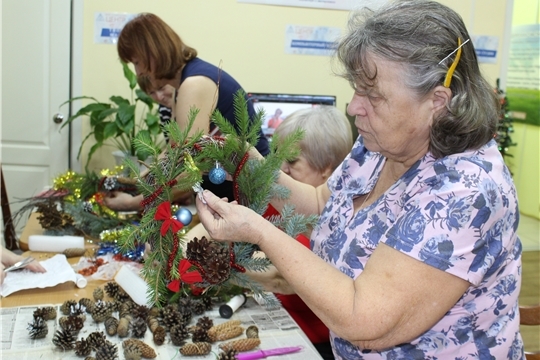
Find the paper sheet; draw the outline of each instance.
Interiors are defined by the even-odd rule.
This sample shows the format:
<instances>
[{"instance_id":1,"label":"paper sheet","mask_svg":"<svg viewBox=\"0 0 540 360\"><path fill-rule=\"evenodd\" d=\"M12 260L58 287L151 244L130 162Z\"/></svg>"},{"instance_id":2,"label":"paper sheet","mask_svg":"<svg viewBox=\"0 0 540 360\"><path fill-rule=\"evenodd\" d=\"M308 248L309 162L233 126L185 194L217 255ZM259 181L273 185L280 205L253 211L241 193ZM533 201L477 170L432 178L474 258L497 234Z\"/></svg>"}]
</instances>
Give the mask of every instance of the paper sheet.
<instances>
[{"instance_id":1,"label":"paper sheet","mask_svg":"<svg viewBox=\"0 0 540 360\"><path fill-rule=\"evenodd\" d=\"M4 282L0 288L0 295L6 297L11 294L18 291L27 289L52 287L65 282L70 281L76 282L76 273L67 260L66 256L62 254L57 254L51 258L40 262L40 264L48 271L44 273L35 273L27 269L23 269L7 273Z\"/></svg>"}]
</instances>

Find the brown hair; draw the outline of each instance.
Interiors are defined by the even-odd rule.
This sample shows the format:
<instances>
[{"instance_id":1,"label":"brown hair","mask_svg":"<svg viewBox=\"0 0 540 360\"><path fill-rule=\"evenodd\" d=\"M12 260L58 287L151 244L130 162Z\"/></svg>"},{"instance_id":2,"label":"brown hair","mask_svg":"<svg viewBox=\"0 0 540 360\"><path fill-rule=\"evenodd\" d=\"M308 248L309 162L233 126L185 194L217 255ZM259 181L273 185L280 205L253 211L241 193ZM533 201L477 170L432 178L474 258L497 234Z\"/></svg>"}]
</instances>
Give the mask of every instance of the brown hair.
<instances>
[{"instance_id":1,"label":"brown hair","mask_svg":"<svg viewBox=\"0 0 540 360\"><path fill-rule=\"evenodd\" d=\"M176 32L159 17L150 13L141 13L127 23L122 30L118 39L117 48L120 59L126 63L133 62L133 59L137 59L141 67L152 74L157 79L172 79L176 77L185 64L197 56L197 51L183 43L181 39Z\"/></svg>"}]
</instances>

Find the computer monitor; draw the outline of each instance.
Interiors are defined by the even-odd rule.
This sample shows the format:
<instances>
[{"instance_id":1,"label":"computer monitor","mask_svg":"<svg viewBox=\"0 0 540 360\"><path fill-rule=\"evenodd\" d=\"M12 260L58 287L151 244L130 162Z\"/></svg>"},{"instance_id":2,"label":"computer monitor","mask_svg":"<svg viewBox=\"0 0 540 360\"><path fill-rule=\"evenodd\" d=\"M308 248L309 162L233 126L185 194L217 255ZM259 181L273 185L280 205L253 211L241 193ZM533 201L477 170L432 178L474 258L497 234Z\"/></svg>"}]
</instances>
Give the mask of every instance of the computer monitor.
<instances>
[{"instance_id":1,"label":"computer monitor","mask_svg":"<svg viewBox=\"0 0 540 360\"><path fill-rule=\"evenodd\" d=\"M336 106L336 97L331 95L317 95L295 94L267 93L247 93L248 99L253 102L254 107L257 112L262 109L265 115L263 120L262 129L265 136L270 140L277 126L290 114L297 110L322 105Z\"/></svg>"}]
</instances>

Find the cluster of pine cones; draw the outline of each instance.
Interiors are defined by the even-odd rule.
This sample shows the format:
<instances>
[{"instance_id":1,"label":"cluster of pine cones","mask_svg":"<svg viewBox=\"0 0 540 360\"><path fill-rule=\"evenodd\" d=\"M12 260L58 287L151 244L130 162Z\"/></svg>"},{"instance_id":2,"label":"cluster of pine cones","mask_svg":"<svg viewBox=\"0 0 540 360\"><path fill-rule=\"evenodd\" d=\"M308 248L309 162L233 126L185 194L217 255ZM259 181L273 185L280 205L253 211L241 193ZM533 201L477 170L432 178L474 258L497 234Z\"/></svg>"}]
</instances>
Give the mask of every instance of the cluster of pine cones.
<instances>
[{"instance_id":1,"label":"cluster of pine cones","mask_svg":"<svg viewBox=\"0 0 540 360\"><path fill-rule=\"evenodd\" d=\"M142 340L149 329L151 331L154 344L159 346L168 341L174 345L180 347L179 351L184 356L208 355L211 351L212 343L220 341L218 360L233 360L238 352L251 350L259 346L258 329L252 326L247 329L245 338L229 341L242 335L245 331L238 320L231 320L219 325L214 325L213 320L206 316L199 317L195 324L192 324L193 317L203 315L205 311L212 310L212 302L210 296L197 299L190 297L181 297L176 304L169 304L162 308L144 306L136 304L124 290L115 282L111 281L93 291L93 299L83 298L78 301L68 299L59 308L61 314L58 320L59 328L54 334L52 342L59 349L64 351L73 350L75 354L88 360L109 360L118 359L119 346L107 339L114 336L125 340L121 341L124 357L128 360L151 359L157 357L156 351ZM34 320L28 327L30 338L35 339L45 338L48 333L47 321L57 319L56 307L42 307L34 311ZM103 323L106 334L102 332L94 332L85 337L77 338L88 317L97 323Z\"/></svg>"}]
</instances>

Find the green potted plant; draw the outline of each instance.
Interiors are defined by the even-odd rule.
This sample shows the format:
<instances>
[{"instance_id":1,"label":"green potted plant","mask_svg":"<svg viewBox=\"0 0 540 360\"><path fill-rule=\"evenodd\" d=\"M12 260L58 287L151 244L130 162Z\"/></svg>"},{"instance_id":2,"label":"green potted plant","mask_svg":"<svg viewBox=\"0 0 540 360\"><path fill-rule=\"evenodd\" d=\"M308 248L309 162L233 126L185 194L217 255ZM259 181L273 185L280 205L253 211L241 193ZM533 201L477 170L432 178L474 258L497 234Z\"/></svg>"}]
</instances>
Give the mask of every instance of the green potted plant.
<instances>
[{"instance_id":1,"label":"green potted plant","mask_svg":"<svg viewBox=\"0 0 540 360\"><path fill-rule=\"evenodd\" d=\"M109 102L101 102L93 97L85 96L74 97L62 103L59 107L74 101L83 99L92 100L90 104L83 107L68 119L62 126L66 126L79 117L89 117L91 131L86 135L79 148L77 159L79 159L85 142L93 137L96 143L89 149L86 167L95 151L106 144L106 140L110 139L121 154L143 161L152 153L143 148L134 146L134 139L139 138L144 138L159 146L161 142L159 136L162 130L155 102L147 94L137 87L137 79L135 73L129 68L127 64L122 62L123 72L131 90L131 99L127 99L121 96L114 95L109 98ZM141 112L137 110L137 106L140 102L147 107Z\"/></svg>"}]
</instances>

